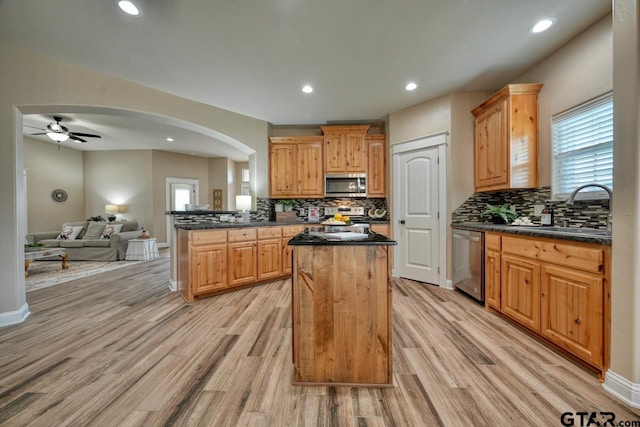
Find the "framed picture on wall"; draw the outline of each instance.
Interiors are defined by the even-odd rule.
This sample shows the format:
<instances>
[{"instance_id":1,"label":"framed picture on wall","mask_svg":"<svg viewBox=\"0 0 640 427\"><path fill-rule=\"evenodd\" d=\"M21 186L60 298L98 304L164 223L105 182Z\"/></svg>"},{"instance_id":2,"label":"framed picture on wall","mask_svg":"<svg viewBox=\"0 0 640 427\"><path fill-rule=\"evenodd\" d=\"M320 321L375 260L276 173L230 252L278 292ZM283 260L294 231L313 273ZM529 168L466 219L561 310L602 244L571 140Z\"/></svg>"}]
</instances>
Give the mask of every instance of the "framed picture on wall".
<instances>
[{"instance_id":1,"label":"framed picture on wall","mask_svg":"<svg viewBox=\"0 0 640 427\"><path fill-rule=\"evenodd\" d=\"M222 189L213 189L213 210L222 210L223 206L222 199L223 201L222 194Z\"/></svg>"}]
</instances>

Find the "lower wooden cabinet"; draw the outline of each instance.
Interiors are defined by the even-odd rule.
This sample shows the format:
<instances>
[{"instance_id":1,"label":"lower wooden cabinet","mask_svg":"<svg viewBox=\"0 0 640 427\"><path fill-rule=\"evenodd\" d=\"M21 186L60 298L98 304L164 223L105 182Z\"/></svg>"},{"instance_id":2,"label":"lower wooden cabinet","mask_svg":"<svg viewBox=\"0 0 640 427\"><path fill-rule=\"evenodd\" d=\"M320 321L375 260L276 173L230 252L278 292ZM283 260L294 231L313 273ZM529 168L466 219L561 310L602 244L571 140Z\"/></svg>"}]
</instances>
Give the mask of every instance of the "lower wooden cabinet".
<instances>
[{"instance_id":1,"label":"lower wooden cabinet","mask_svg":"<svg viewBox=\"0 0 640 427\"><path fill-rule=\"evenodd\" d=\"M541 314L541 333L550 340L593 364L599 365L603 364L603 326L604 322L603 303L603 278L596 275L550 265L544 265L541 272L542 283Z\"/></svg>"},{"instance_id":2,"label":"lower wooden cabinet","mask_svg":"<svg viewBox=\"0 0 640 427\"><path fill-rule=\"evenodd\" d=\"M539 263L529 261L523 258L507 255L503 255L501 268L502 274L501 276L502 284L501 288L502 300L501 308L503 313L529 328L537 330L540 324L540 267Z\"/></svg>"},{"instance_id":3,"label":"lower wooden cabinet","mask_svg":"<svg viewBox=\"0 0 640 427\"><path fill-rule=\"evenodd\" d=\"M226 288L227 284L227 245L225 244L214 245L195 248L192 252L190 280L193 295L198 295L220 290Z\"/></svg>"},{"instance_id":4,"label":"lower wooden cabinet","mask_svg":"<svg viewBox=\"0 0 640 427\"><path fill-rule=\"evenodd\" d=\"M293 247L286 245L289 240L304 229L304 225L293 225L289 226L273 226L249 228L198 230L177 230L177 268L178 290L190 303L197 297L215 294L254 284L287 276L292 273L292 255Z\"/></svg>"},{"instance_id":5,"label":"lower wooden cabinet","mask_svg":"<svg viewBox=\"0 0 640 427\"><path fill-rule=\"evenodd\" d=\"M609 363L610 285L610 246L551 239L485 233L485 272L486 306L496 310L596 369L602 379Z\"/></svg>"}]
</instances>

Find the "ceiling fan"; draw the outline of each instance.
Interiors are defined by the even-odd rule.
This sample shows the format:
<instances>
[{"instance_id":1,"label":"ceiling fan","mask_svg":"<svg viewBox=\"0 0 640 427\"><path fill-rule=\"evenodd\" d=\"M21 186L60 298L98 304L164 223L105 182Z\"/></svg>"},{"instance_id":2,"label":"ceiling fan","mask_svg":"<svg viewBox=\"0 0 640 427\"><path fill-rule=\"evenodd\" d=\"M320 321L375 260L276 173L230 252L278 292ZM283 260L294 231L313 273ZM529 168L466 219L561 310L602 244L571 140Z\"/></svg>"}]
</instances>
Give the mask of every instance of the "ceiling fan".
<instances>
[{"instance_id":1,"label":"ceiling fan","mask_svg":"<svg viewBox=\"0 0 640 427\"><path fill-rule=\"evenodd\" d=\"M68 128L59 123L64 119L58 116L53 116L54 122L49 123L45 132L30 134L33 135L46 135L53 140L57 142L63 142L70 139L78 143L84 143L88 142L84 138L90 137L93 138L101 138L100 135L86 133L74 132L70 132Z\"/></svg>"}]
</instances>

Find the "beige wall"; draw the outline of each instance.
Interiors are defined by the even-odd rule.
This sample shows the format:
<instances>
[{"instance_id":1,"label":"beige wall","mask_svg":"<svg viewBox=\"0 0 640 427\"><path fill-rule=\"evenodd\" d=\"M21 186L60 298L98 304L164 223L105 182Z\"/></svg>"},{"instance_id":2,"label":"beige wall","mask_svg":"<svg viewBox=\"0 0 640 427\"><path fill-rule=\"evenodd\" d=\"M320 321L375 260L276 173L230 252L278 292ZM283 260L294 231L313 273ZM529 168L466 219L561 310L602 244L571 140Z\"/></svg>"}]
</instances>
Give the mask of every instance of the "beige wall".
<instances>
[{"instance_id":1,"label":"beige wall","mask_svg":"<svg viewBox=\"0 0 640 427\"><path fill-rule=\"evenodd\" d=\"M0 312L8 322L27 314L22 246L26 232L26 197L24 189L23 172L22 114L61 112L84 112L89 107L99 107L105 111L113 110L153 114L165 118L168 123L197 131L233 145L247 152L252 166L256 194L266 196L268 192L268 147L266 143L268 135L268 126L266 122L168 94L137 84L61 62L55 59L0 45L0 55L2 62L0 69L0 176L0 271L4 272L4 279L0 285Z\"/></svg>"},{"instance_id":2,"label":"beige wall","mask_svg":"<svg viewBox=\"0 0 640 427\"><path fill-rule=\"evenodd\" d=\"M101 215L105 216L105 204L113 204L122 205L127 211L117 214L117 219L130 221L137 220L153 234L153 200L154 196L151 179L152 173L152 165L151 150L119 150L117 151L101 151L85 152L83 157L84 167L84 177L85 209L87 216Z\"/></svg>"},{"instance_id":3,"label":"beige wall","mask_svg":"<svg viewBox=\"0 0 640 427\"><path fill-rule=\"evenodd\" d=\"M222 210L229 210L228 199L227 167L227 158L216 158L214 159L209 159L208 163L209 169L209 181L211 189L221 189L223 193L222 196ZM209 198L209 203L213 208L213 196L212 191L210 191Z\"/></svg>"},{"instance_id":4,"label":"beige wall","mask_svg":"<svg viewBox=\"0 0 640 427\"><path fill-rule=\"evenodd\" d=\"M639 264L640 254L640 98L640 6L636 0L615 0L613 21L614 119L614 179L613 216L613 256L611 292L612 307L611 322L611 369L607 372L605 386L633 402L640 408L640 268ZM625 380L635 385L635 392L631 391Z\"/></svg>"},{"instance_id":5,"label":"beige wall","mask_svg":"<svg viewBox=\"0 0 640 427\"><path fill-rule=\"evenodd\" d=\"M152 150L152 171L147 178L153 189L153 216L149 230L152 236L156 237L158 242L167 242L166 229L166 223L167 217L165 213L167 208L166 191L166 177L175 178L199 180L199 204L209 204L210 193L209 178L209 159L201 157L156 150Z\"/></svg>"},{"instance_id":6,"label":"beige wall","mask_svg":"<svg viewBox=\"0 0 640 427\"><path fill-rule=\"evenodd\" d=\"M611 15L608 15L580 35L514 81L516 83L535 82L544 84L539 95L539 168L540 186L551 186L551 117L581 103L613 90L612 23Z\"/></svg>"},{"instance_id":7,"label":"beige wall","mask_svg":"<svg viewBox=\"0 0 640 427\"><path fill-rule=\"evenodd\" d=\"M87 218L85 211L83 165L82 152L61 145L59 151L56 144L25 137L24 142L24 166L27 177L27 229L28 233L60 230L62 223L70 221L81 221ZM68 194L68 199L64 202L55 202L50 195L54 189L64 189Z\"/></svg>"}]
</instances>

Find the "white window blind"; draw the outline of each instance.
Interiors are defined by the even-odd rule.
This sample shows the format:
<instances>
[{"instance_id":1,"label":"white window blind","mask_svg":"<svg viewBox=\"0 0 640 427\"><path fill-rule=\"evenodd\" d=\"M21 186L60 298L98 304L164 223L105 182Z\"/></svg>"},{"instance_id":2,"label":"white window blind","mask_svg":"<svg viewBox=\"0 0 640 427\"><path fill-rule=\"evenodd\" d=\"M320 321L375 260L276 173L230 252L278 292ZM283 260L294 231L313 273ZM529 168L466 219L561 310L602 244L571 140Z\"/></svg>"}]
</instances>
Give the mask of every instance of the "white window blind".
<instances>
[{"instance_id":1,"label":"white window blind","mask_svg":"<svg viewBox=\"0 0 640 427\"><path fill-rule=\"evenodd\" d=\"M613 100L612 93L607 94L552 117L553 172L552 187L555 199L566 199L576 187L590 183L598 183L613 188ZM600 189L594 186L592 189L586 188L578 194L579 198L603 198L608 195Z\"/></svg>"}]
</instances>

